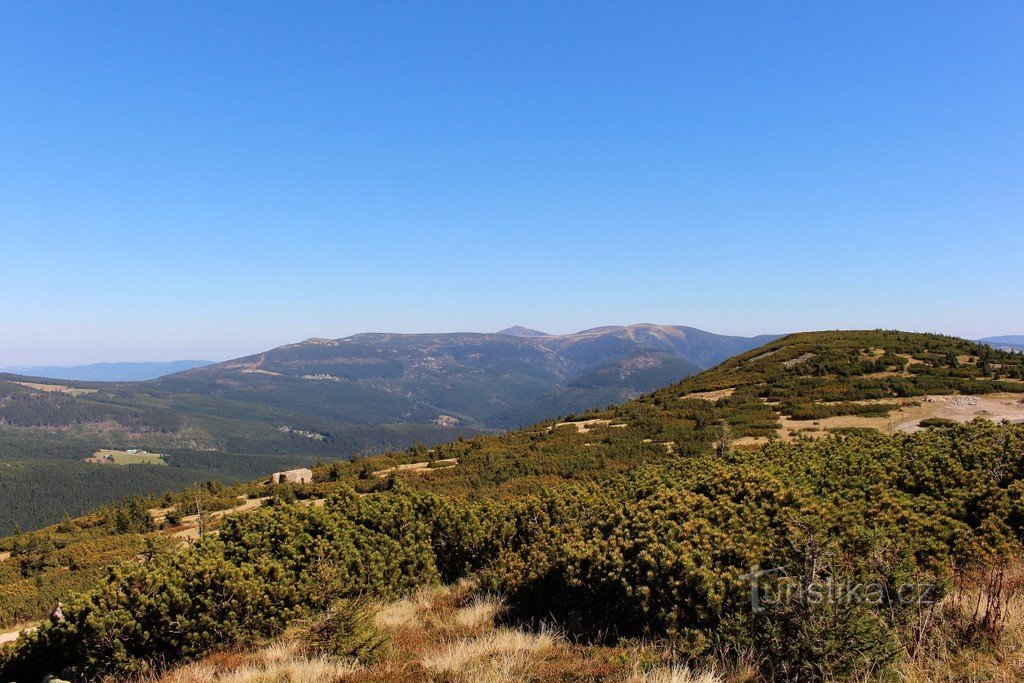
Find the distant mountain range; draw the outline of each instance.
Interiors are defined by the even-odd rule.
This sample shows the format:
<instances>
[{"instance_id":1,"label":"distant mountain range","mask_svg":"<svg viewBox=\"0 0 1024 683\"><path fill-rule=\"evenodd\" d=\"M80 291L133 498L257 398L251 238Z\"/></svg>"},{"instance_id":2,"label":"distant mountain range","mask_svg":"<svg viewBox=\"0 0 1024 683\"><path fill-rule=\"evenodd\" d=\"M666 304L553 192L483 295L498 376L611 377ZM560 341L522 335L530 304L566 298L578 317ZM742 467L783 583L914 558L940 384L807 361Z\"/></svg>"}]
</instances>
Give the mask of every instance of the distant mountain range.
<instances>
[{"instance_id":1,"label":"distant mountain range","mask_svg":"<svg viewBox=\"0 0 1024 683\"><path fill-rule=\"evenodd\" d=\"M112 362L73 366L32 366L0 368L0 372L6 372L35 377L76 381L102 381L117 382L150 380L186 370L213 364L215 361L197 360L179 360L163 362Z\"/></svg>"},{"instance_id":2,"label":"distant mountain range","mask_svg":"<svg viewBox=\"0 0 1024 683\"><path fill-rule=\"evenodd\" d=\"M1024 352L1024 335L1004 335L985 338L976 341L981 342L1002 350Z\"/></svg>"},{"instance_id":3,"label":"distant mountain range","mask_svg":"<svg viewBox=\"0 0 1024 683\"><path fill-rule=\"evenodd\" d=\"M719 335L683 326L641 324L595 328L568 335L553 335L517 326L492 334L470 333L434 334L361 334L340 339L311 339L242 358L195 369L158 380L155 384L166 390L203 393L261 405L280 405L285 395L289 406L304 405L307 411L330 420L358 424L390 424L401 423L459 425L483 428L510 427L631 398L715 365L728 358L771 341L777 336L739 337Z\"/></svg>"},{"instance_id":4,"label":"distant mountain range","mask_svg":"<svg viewBox=\"0 0 1024 683\"><path fill-rule=\"evenodd\" d=\"M79 381L72 390L42 396L29 378L6 375L8 404L0 400L0 426L108 430L121 426L135 432L157 431L164 435L160 447L178 439L189 447L245 453L320 452L327 456L400 447L414 439L452 438L455 433L512 427L626 400L691 375L774 339L775 335L744 337L719 335L684 326L641 324L601 327L561 336L515 327L495 333L398 334L368 333L337 339L314 338L229 361L204 365L146 381L99 383L113 377L114 366L129 366L117 377L136 379L147 365L151 374L164 374L168 364L116 364L77 370L32 368L18 374ZM331 435L322 442L294 441L297 432Z\"/></svg>"}]
</instances>

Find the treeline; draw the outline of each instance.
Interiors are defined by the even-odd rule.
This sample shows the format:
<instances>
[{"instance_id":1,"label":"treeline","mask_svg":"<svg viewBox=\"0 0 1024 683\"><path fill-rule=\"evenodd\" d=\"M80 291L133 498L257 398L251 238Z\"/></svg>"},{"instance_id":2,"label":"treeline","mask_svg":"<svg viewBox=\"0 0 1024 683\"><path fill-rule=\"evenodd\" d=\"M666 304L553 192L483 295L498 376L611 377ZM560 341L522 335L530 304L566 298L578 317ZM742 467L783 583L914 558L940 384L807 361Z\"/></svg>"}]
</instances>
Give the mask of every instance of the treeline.
<instances>
[{"instance_id":1,"label":"treeline","mask_svg":"<svg viewBox=\"0 0 1024 683\"><path fill-rule=\"evenodd\" d=\"M474 577L482 590L504 595L513 621L527 626L553 620L570 638L585 643L614 643L637 638L667 641L682 661L725 650L749 652L765 677L777 680L858 680L880 674L910 647L966 647L974 634L959 642L934 619L933 603L977 566L996 567L1020 552L1024 517L1024 427L977 422L964 426L943 426L913 435L850 434L794 444L773 443L761 450L719 450L637 465L597 483L572 481L524 495L491 485L479 500L452 497L390 481L381 492L359 496L347 479L359 465L318 468L319 490L335 489L324 508L291 505L282 497L260 511L229 518L218 535L179 554L155 553L148 561L115 568L97 589L66 606L67 622L48 624L20 643L0 670L4 677L24 680L62 669L76 677L138 672L280 634L292 621L354 596L394 597L420 584ZM777 567L765 584L788 580L877 586L879 599L836 606L808 600L779 601L752 610L749 572L758 567ZM497 481L505 483L524 472L521 454L508 451L488 457ZM926 601L907 601L902 586L930 586Z\"/></svg>"},{"instance_id":2,"label":"treeline","mask_svg":"<svg viewBox=\"0 0 1024 683\"><path fill-rule=\"evenodd\" d=\"M219 476L217 472L212 473L191 469L145 465L100 465L55 460L51 461L0 462L0 537L22 530L30 530L56 523L65 514L75 516L135 493L156 494L169 490L178 490L191 484ZM240 477L225 473L224 481L237 481Z\"/></svg>"}]
</instances>

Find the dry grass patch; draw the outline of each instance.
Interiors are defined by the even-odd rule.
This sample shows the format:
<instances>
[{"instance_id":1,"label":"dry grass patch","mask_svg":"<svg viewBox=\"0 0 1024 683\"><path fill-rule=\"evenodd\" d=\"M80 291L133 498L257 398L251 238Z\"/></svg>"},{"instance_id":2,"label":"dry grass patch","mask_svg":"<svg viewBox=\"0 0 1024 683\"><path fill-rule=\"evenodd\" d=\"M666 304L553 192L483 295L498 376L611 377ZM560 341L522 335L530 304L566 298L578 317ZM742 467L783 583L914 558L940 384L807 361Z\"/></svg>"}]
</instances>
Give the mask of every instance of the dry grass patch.
<instances>
[{"instance_id":1,"label":"dry grass patch","mask_svg":"<svg viewBox=\"0 0 1024 683\"><path fill-rule=\"evenodd\" d=\"M453 681L519 681L530 680L529 672L554 650L560 639L548 631L534 633L502 628L477 637L459 639L425 656L422 661L423 667L429 672Z\"/></svg>"},{"instance_id":2,"label":"dry grass patch","mask_svg":"<svg viewBox=\"0 0 1024 683\"><path fill-rule=\"evenodd\" d=\"M936 628L932 638L924 643L918 656L906 659L898 668L899 679L904 683L919 683L975 681L990 683L1011 683L1024 680L1024 564L1018 563L1005 570L991 569L976 576L950 593L937 607L935 614Z\"/></svg>"},{"instance_id":3,"label":"dry grass patch","mask_svg":"<svg viewBox=\"0 0 1024 683\"><path fill-rule=\"evenodd\" d=\"M146 679L155 683L338 683L360 668L356 664L326 657L305 657L299 651L299 646L294 643L280 643L247 655L215 656L205 661L179 668L157 679Z\"/></svg>"},{"instance_id":4,"label":"dry grass patch","mask_svg":"<svg viewBox=\"0 0 1024 683\"><path fill-rule=\"evenodd\" d=\"M629 683L725 683L725 679L711 671L700 672L694 671L687 667L669 667L656 669L636 675L630 679Z\"/></svg>"},{"instance_id":5,"label":"dry grass patch","mask_svg":"<svg viewBox=\"0 0 1024 683\"><path fill-rule=\"evenodd\" d=\"M456 610L454 620L459 627L472 630L493 626L495 619L502 611L504 606L500 598L485 596L475 596L469 604Z\"/></svg>"},{"instance_id":6,"label":"dry grass patch","mask_svg":"<svg viewBox=\"0 0 1024 683\"><path fill-rule=\"evenodd\" d=\"M426 628L431 625L436 625L438 621L436 612L440 611L442 602L446 602L451 591L441 586L430 586L418 589L411 595L401 600L384 604L379 607L374 620L377 627L394 631Z\"/></svg>"},{"instance_id":7,"label":"dry grass patch","mask_svg":"<svg viewBox=\"0 0 1024 683\"><path fill-rule=\"evenodd\" d=\"M702 400L710 402L717 402L718 400L732 396L736 390L735 386L730 388L693 392L683 395L679 398L688 399L693 399Z\"/></svg>"},{"instance_id":8,"label":"dry grass patch","mask_svg":"<svg viewBox=\"0 0 1024 683\"><path fill-rule=\"evenodd\" d=\"M596 418L578 421L569 421L557 423L554 427L548 427L547 431L551 431L566 426L574 426L579 434L584 434L588 433L594 428L604 426L612 428L624 428L628 426L626 423L620 423L612 424L610 419Z\"/></svg>"},{"instance_id":9,"label":"dry grass patch","mask_svg":"<svg viewBox=\"0 0 1024 683\"><path fill-rule=\"evenodd\" d=\"M392 474L429 474L435 471L454 467L459 463L457 458L444 459L404 464L372 472L372 475L381 478L386 478Z\"/></svg>"}]
</instances>

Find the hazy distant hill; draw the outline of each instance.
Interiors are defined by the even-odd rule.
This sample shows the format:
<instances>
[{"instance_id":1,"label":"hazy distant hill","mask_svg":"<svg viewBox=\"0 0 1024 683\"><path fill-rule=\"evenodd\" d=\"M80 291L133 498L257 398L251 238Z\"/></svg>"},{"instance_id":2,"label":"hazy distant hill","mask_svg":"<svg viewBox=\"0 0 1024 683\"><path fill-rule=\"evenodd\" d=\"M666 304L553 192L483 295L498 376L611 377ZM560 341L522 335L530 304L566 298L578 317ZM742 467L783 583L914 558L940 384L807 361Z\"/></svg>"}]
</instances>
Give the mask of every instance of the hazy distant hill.
<instances>
[{"instance_id":1,"label":"hazy distant hill","mask_svg":"<svg viewBox=\"0 0 1024 683\"><path fill-rule=\"evenodd\" d=\"M2 372L10 372L27 376L78 381L109 381L116 382L149 380L186 370L213 364L215 361L199 360L180 360L164 362L112 362L75 366L36 366L3 368Z\"/></svg>"},{"instance_id":2,"label":"hazy distant hill","mask_svg":"<svg viewBox=\"0 0 1024 683\"><path fill-rule=\"evenodd\" d=\"M1001 350L1024 352L1024 335L1004 335L985 338L977 340L990 345Z\"/></svg>"},{"instance_id":3,"label":"hazy distant hill","mask_svg":"<svg viewBox=\"0 0 1024 683\"><path fill-rule=\"evenodd\" d=\"M503 335L523 337L540 337L551 336L547 333L517 325L499 331L497 334Z\"/></svg>"}]
</instances>

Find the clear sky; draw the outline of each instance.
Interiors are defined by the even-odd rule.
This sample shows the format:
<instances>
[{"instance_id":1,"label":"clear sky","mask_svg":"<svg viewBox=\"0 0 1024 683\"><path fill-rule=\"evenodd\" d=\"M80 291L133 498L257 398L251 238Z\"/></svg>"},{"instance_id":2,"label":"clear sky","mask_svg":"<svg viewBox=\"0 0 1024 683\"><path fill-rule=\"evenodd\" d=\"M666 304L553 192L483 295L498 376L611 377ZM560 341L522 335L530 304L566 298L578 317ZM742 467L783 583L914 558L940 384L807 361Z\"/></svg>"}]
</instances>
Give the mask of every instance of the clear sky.
<instances>
[{"instance_id":1,"label":"clear sky","mask_svg":"<svg viewBox=\"0 0 1024 683\"><path fill-rule=\"evenodd\" d=\"M515 323L557 332L632 322L686 324L721 333L749 334L831 328L899 328L973 336L1024 333L1024 5L1019 2L544 2L5 2L0 5L0 365L233 357L312 336L338 337L362 331L492 331Z\"/></svg>"}]
</instances>

